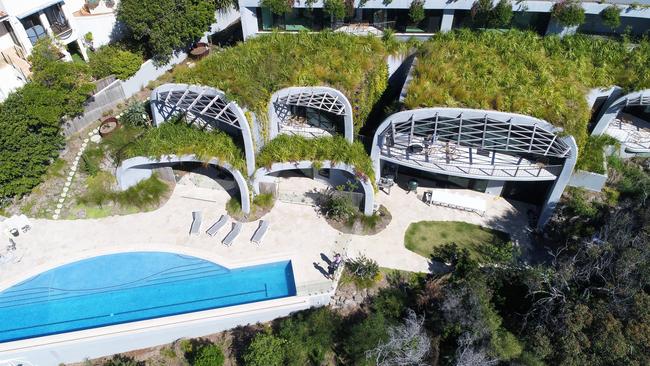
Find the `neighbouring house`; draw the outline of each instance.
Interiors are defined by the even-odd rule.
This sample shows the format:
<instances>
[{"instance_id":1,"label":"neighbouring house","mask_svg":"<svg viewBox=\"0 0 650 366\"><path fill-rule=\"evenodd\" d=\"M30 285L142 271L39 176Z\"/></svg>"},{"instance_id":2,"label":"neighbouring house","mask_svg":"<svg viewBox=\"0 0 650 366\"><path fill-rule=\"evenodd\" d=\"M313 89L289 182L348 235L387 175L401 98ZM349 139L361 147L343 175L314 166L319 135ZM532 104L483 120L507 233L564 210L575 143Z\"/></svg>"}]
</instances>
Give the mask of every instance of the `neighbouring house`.
<instances>
[{"instance_id":1,"label":"neighbouring house","mask_svg":"<svg viewBox=\"0 0 650 366\"><path fill-rule=\"evenodd\" d=\"M324 9L327 1L321 0L313 2L296 2L292 4L292 10L284 14L274 14L269 8L263 7L261 0L239 0L242 27L244 38L273 30L292 32L305 31L317 31L325 29L335 29L360 34L379 34L386 29L394 30L398 38L407 39L411 37L427 38L436 33L448 31L459 28L478 28L486 25L473 21L472 13L476 3L472 0L451 1L443 0L423 0L424 18L414 23L409 13L413 0L370 0L342 20L333 19ZM631 34L641 36L650 29L650 0L621 0L615 2L620 10L620 26L613 28L609 27L603 22L602 11L612 3L582 1L581 5L585 13L585 22L579 26L563 26L551 17L551 11L556 1L511 1L513 13L510 27L520 29L532 30L540 34L560 34L579 33L603 35L611 35L622 34L629 29ZM499 1L493 0L494 5Z\"/></svg>"}]
</instances>

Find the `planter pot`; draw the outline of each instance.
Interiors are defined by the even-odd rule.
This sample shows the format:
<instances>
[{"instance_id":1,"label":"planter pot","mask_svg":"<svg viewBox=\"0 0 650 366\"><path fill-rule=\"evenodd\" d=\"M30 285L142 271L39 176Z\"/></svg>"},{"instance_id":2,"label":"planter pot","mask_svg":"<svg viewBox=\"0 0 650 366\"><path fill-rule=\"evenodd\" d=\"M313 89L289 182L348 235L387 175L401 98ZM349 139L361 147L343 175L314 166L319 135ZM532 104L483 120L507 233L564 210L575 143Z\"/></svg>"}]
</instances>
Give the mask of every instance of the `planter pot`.
<instances>
[{"instance_id":1,"label":"planter pot","mask_svg":"<svg viewBox=\"0 0 650 366\"><path fill-rule=\"evenodd\" d=\"M195 59L200 59L208 55L210 51L209 45L206 43L200 42L195 45L195 46L190 52L191 57Z\"/></svg>"},{"instance_id":2,"label":"planter pot","mask_svg":"<svg viewBox=\"0 0 650 366\"><path fill-rule=\"evenodd\" d=\"M116 117L109 117L104 119L101 123L99 128L99 132L100 136L104 137L108 136L112 133L117 129L118 129L120 125Z\"/></svg>"}]
</instances>

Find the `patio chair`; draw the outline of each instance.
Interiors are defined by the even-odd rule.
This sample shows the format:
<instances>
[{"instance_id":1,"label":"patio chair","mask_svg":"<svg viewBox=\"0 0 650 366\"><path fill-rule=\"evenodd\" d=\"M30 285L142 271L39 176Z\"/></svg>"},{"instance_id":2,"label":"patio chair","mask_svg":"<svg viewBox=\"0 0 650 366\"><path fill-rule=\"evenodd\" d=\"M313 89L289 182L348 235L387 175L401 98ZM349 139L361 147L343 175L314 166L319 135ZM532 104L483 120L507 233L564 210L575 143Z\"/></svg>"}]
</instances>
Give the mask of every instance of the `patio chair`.
<instances>
[{"instance_id":1,"label":"patio chair","mask_svg":"<svg viewBox=\"0 0 650 366\"><path fill-rule=\"evenodd\" d=\"M256 230L252 238L251 237L251 242L252 242L259 245L268 230L270 225L268 221L264 220L261 220L259 226Z\"/></svg>"},{"instance_id":2,"label":"patio chair","mask_svg":"<svg viewBox=\"0 0 650 366\"><path fill-rule=\"evenodd\" d=\"M200 228L202 221L202 213L199 211L195 211L193 212L192 213L193 219L190 230L190 235L198 235L200 230Z\"/></svg>"},{"instance_id":3,"label":"patio chair","mask_svg":"<svg viewBox=\"0 0 650 366\"><path fill-rule=\"evenodd\" d=\"M210 226L206 232L208 235L212 237L217 234L220 229L224 226L230 218L228 215L221 215L220 219Z\"/></svg>"},{"instance_id":4,"label":"patio chair","mask_svg":"<svg viewBox=\"0 0 650 366\"><path fill-rule=\"evenodd\" d=\"M223 240L222 243L228 246L232 245L232 243L240 233L242 228L242 223L238 222L234 222L231 230Z\"/></svg>"}]
</instances>

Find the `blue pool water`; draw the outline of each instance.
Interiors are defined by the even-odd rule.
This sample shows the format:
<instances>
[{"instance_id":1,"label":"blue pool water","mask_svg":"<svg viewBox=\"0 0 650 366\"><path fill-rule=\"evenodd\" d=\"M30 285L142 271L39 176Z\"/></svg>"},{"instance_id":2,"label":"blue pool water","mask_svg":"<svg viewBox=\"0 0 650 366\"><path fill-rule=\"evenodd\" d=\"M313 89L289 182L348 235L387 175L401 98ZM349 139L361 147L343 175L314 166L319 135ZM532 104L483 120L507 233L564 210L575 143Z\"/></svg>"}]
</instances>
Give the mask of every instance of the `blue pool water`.
<instances>
[{"instance_id":1,"label":"blue pool water","mask_svg":"<svg viewBox=\"0 0 650 366\"><path fill-rule=\"evenodd\" d=\"M162 252L133 252L101 256L72 263L44 272L10 288L0 292L0 342L16 340L128 322L291 296L296 293L291 261L287 261L240 268L230 270L217 264L194 257Z\"/></svg>"}]
</instances>

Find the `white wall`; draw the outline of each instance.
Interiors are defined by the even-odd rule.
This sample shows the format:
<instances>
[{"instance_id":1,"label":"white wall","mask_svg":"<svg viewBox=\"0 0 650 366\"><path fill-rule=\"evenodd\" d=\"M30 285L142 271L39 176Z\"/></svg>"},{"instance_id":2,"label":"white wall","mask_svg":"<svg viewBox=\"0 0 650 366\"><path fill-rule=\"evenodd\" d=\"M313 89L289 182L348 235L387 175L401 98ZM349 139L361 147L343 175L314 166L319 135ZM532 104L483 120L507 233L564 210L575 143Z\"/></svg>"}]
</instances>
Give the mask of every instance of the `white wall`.
<instances>
[{"instance_id":1,"label":"white wall","mask_svg":"<svg viewBox=\"0 0 650 366\"><path fill-rule=\"evenodd\" d=\"M114 27L116 23L116 19L115 14L109 14L82 16L75 16L74 18L79 36L84 37L86 33L91 32L93 35L93 45L97 48L108 43L113 40L111 37L112 36ZM119 32L115 32L118 40L120 36Z\"/></svg>"},{"instance_id":2,"label":"white wall","mask_svg":"<svg viewBox=\"0 0 650 366\"><path fill-rule=\"evenodd\" d=\"M2 0L3 6L5 10L10 16L23 17L54 4L61 2L63 0Z\"/></svg>"},{"instance_id":3,"label":"white wall","mask_svg":"<svg viewBox=\"0 0 650 366\"><path fill-rule=\"evenodd\" d=\"M18 88L22 87L26 82L22 77L22 75L10 65L6 65L0 69L0 101L5 100L9 94Z\"/></svg>"},{"instance_id":4,"label":"white wall","mask_svg":"<svg viewBox=\"0 0 650 366\"><path fill-rule=\"evenodd\" d=\"M10 34L9 33L5 25L4 26L5 22L1 22L3 23L0 23L0 50L3 50L12 47L14 44Z\"/></svg>"}]
</instances>

